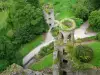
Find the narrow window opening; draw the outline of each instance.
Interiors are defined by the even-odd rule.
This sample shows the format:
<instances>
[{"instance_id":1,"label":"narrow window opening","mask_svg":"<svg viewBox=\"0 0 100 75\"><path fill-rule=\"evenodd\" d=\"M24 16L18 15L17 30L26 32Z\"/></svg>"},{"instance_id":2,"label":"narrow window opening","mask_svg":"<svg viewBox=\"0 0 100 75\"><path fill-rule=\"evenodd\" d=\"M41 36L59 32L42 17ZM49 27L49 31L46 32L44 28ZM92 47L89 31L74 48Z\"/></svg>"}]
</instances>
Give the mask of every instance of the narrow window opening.
<instances>
[{"instance_id":1,"label":"narrow window opening","mask_svg":"<svg viewBox=\"0 0 100 75\"><path fill-rule=\"evenodd\" d=\"M68 63L68 61L64 59L63 58L63 63L66 64Z\"/></svg>"},{"instance_id":2,"label":"narrow window opening","mask_svg":"<svg viewBox=\"0 0 100 75\"><path fill-rule=\"evenodd\" d=\"M63 75L67 75L67 72L63 71Z\"/></svg>"}]
</instances>

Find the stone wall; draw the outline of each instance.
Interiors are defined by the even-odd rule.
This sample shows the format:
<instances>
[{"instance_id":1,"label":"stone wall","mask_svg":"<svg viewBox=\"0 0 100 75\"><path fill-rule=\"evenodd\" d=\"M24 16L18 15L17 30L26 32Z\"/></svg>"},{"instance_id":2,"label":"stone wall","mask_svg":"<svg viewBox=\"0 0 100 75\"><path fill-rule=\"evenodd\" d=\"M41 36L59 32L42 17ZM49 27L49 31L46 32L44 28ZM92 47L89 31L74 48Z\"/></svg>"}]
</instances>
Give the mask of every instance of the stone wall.
<instances>
[{"instance_id":1,"label":"stone wall","mask_svg":"<svg viewBox=\"0 0 100 75\"><path fill-rule=\"evenodd\" d=\"M65 72L63 71L62 75L100 75L100 70L90 69L91 70L86 70L73 72Z\"/></svg>"}]
</instances>

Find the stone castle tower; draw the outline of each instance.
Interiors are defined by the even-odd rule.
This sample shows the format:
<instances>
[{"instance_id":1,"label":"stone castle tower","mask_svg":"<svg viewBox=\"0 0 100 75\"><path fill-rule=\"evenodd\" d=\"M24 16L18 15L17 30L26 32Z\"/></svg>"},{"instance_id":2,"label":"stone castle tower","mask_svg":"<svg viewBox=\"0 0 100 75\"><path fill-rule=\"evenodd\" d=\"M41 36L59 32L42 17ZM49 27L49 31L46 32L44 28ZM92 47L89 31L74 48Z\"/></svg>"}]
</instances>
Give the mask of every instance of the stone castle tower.
<instances>
[{"instance_id":1,"label":"stone castle tower","mask_svg":"<svg viewBox=\"0 0 100 75\"><path fill-rule=\"evenodd\" d=\"M67 57L67 53L65 51L66 46L68 42L72 42L70 43L74 44L74 30L76 27L75 23L72 19L68 19L66 18L62 20L59 24L59 32L57 36L56 35L54 45L53 60L53 75L67 75L68 73L71 69L71 65Z\"/></svg>"},{"instance_id":2,"label":"stone castle tower","mask_svg":"<svg viewBox=\"0 0 100 75\"><path fill-rule=\"evenodd\" d=\"M43 9L44 16L46 21L49 26L50 27L54 27L55 23L54 25L55 21L54 23L55 20L54 13L53 5L51 4L47 4L43 6L44 11Z\"/></svg>"},{"instance_id":3,"label":"stone castle tower","mask_svg":"<svg viewBox=\"0 0 100 75\"><path fill-rule=\"evenodd\" d=\"M66 56L64 55L68 53L65 53L65 48L68 41L72 42L73 45L74 43L74 30L76 27L75 23L72 19L68 19L66 18L60 21L60 22L56 20L55 21L54 12L53 5L49 4L47 4L43 6L44 11L43 9L43 11L45 19L50 28L54 29L54 28L58 27L59 28L58 32L59 32L55 38L54 46L53 59L53 75L66 75L70 69L71 68L70 63L67 58L68 57L64 57Z\"/></svg>"}]
</instances>

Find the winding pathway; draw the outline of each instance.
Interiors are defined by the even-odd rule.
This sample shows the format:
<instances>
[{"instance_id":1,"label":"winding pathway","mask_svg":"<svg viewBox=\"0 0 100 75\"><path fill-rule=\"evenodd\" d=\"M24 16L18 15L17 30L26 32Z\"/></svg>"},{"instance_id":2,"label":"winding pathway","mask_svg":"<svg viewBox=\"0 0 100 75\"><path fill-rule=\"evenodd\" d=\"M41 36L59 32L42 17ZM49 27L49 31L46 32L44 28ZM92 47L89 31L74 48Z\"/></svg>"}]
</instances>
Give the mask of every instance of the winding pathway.
<instances>
[{"instance_id":1,"label":"winding pathway","mask_svg":"<svg viewBox=\"0 0 100 75\"><path fill-rule=\"evenodd\" d=\"M75 30L74 35L75 39L88 37L95 36L97 34L94 32L88 32L86 31L89 26L88 20L86 23L85 21L84 25L83 23L81 27Z\"/></svg>"},{"instance_id":2,"label":"winding pathway","mask_svg":"<svg viewBox=\"0 0 100 75\"><path fill-rule=\"evenodd\" d=\"M38 55L38 53L41 49L43 47L49 45L52 41L53 43L54 39L51 33L50 34L50 30L49 30L46 37L45 41L34 49L27 55L23 58L23 65L27 64L37 53Z\"/></svg>"}]
</instances>

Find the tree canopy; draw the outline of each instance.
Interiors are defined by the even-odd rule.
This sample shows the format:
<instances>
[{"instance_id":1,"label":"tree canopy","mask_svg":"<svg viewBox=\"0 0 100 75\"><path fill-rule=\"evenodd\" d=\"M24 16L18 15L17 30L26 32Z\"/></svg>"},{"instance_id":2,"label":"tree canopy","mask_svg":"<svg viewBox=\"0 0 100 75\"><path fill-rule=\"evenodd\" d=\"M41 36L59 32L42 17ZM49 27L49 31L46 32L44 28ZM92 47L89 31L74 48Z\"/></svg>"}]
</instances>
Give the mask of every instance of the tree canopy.
<instances>
[{"instance_id":1,"label":"tree canopy","mask_svg":"<svg viewBox=\"0 0 100 75\"><path fill-rule=\"evenodd\" d=\"M99 32L100 30L100 9L99 11L97 10L95 11L94 11L90 14L89 19L90 28L94 31Z\"/></svg>"}]
</instances>

